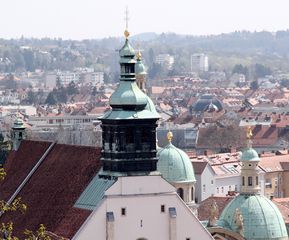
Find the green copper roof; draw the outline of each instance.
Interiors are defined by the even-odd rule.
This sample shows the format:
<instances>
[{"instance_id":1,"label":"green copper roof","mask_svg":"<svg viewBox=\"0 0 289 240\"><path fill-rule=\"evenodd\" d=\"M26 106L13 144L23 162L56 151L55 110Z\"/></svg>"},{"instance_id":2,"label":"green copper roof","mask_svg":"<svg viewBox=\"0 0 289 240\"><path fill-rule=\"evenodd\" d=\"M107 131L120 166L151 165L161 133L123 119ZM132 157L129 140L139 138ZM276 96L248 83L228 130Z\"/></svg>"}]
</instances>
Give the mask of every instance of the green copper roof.
<instances>
[{"instance_id":1,"label":"green copper roof","mask_svg":"<svg viewBox=\"0 0 289 240\"><path fill-rule=\"evenodd\" d=\"M138 87L136 83L137 82L131 82L121 81L116 90L112 95L109 102L111 106L116 106L120 105L121 106L129 106L127 105L136 106L134 105L141 106L145 106L147 103L147 97Z\"/></svg>"},{"instance_id":2,"label":"green copper roof","mask_svg":"<svg viewBox=\"0 0 289 240\"><path fill-rule=\"evenodd\" d=\"M249 147L250 148L246 148L242 153L240 160L243 161L260 161L259 155L258 154L253 148Z\"/></svg>"},{"instance_id":3,"label":"green copper roof","mask_svg":"<svg viewBox=\"0 0 289 240\"><path fill-rule=\"evenodd\" d=\"M147 74L146 71L145 67L142 62L141 59L137 59L137 61L135 67L135 71L136 75L145 75Z\"/></svg>"},{"instance_id":4,"label":"green copper roof","mask_svg":"<svg viewBox=\"0 0 289 240\"><path fill-rule=\"evenodd\" d=\"M89 184L76 202L74 206L75 207L90 210L94 210L98 203L103 199L105 191L116 181L114 180L109 180L100 178L97 174Z\"/></svg>"},{"instance_id":5,"label":"green copper roof","mask_svg":"<svg viewBox=\"0 0 289 240\"><path fill-rule=\"evenodd\" d=\"M25 129L24 122L23 123L22 119L18 118L14 121L13 128L14 129Z\"/></svg>"},{"instance_id":6,"label":"green copper roof","mask_svg":"<svg viewBox=\"0 0 289 240\"><path fill-rule=\"evenodd\" d=\"M244 235L245 239L255 240L284 239L288 239L286 228L283 218L280 212L274 203L266 197L258 195L243 195L241 194L231 201L223 211L220 217L220 221L225 223L222 225L227 227L229 230L236 231L237 227L234 220L235 212L238 207L243 217Z\"/></svg>"},{"instance_id":7,"label":"green copper roof","mask_svg":"<svg viewBox=\"0 0 289 240\"><path fill-rule=\"evenodd\" d=\"M157 165L157 169L168 182L193 182L195 181L195 177L193 167L191 162L188 156L185 152L180 149L176 148L173 144L169 143L166 147L162 148L158 153L159 159Z\"/></svg>"},{"instance_id":8,"label":"green copper roof","mask_svg":"<svg viewBox=\"0 0 289 240\"><path fill-rule=\"evenodd\" d=\"M135 55L135 51L130 44L127 38L124 45L121 49L120 48L119 54L121 58L124 57L134 57Z\"/></svg>"}]
</instances>

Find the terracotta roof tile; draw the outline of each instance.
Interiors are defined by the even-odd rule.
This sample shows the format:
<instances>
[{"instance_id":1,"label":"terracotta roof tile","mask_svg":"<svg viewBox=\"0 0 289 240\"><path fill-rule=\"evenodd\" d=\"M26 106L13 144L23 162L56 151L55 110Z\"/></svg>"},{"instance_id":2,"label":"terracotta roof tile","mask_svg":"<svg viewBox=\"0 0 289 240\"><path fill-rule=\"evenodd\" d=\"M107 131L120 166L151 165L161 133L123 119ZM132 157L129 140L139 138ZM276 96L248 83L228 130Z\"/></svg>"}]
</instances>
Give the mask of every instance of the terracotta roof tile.
<instances>
[{"instance_id":1,"label":"terracotta roof tile","mask_svg":"<svg viewBox=\"0 0 289 240\"><path fill-rule=\"evenodd\" d=\"M219 218L219 217L223 210L227 205L234 197L230 196L225 197L211 196L200 203L198 209L198 219L201 221L207 220L209 219L211 206L214 201L216 201L216 203L219 209L219 213L217 217Z\"/></svg>"},{"instance_id":2,"label":"terracotta roof tile","mask_svg":"<svg viewBox=\"0 0 289 240\"><path fill-rule=\"evenodd\" d=\"M59 144L56 144L43 162L32 176L18 195L27 204L28 209L24 215L16 212L3 215L1 221L8 221L13 218L16 234L21 237L21 234L25 228L32 230L36 230L40 223L44 224L48 231L56 233L56 234L67 238L71 238L89 215L90 211L77 209L73 208L75 202L95 175L96 175L100 168L100 148ZM12 195L15 189L42 155L45 149L48 147L49 143L30 141L24 141L14 156L10 158L7 164L7 177L1 185L0 194L6 198Z\"/></svg>"}]
</instances>

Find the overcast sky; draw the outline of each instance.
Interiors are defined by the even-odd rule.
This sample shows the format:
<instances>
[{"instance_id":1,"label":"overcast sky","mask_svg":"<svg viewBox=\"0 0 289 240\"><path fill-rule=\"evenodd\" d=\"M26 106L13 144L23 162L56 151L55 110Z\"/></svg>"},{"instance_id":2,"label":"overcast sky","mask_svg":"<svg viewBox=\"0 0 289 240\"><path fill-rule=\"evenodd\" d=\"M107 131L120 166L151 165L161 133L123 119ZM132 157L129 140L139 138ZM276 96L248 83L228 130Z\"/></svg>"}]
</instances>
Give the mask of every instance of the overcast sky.
<instances>
[{"instance_id":1,"label":"overcast sky","mask_svg":"<svg viewBox=\"0 0 289 240\"><path fill-rule=\"evenodd\" d=\"M184 34L201 35L224 33L239 30L261 31L262 30L272 31L289 29L289 0L141 0L29 0L0 0L1 17L0 24L0 38L19 38L22 34L26 37L60 37L66 39L76 39L99 38L122 35L125 26L124 15L125 7L128 6L130 15L129 29L132 35L143 32L172 32Z\"/></svg>"}]
</instances>

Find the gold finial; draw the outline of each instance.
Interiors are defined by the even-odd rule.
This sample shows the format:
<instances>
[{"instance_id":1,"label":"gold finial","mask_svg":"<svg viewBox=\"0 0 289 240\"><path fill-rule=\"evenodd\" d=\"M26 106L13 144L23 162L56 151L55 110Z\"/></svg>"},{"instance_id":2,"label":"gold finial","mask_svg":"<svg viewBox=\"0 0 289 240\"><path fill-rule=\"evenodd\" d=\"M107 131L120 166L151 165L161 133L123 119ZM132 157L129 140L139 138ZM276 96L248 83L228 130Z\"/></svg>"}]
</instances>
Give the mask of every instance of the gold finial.
<instances>
[{"instance_id":1,"label":"gold finial","mask_svg":"<svg viewBox=\"0 0 289 240\"><path fill-rule=\"evenodd\" d=\"M250 125L247 129L247 134L246 135L247 139L251 139L253 135L251 126Z\"/></svg>"},{"instance_id":2,"label":"gold finial","mask_svg":"<svg viewBox=\"0 0 289 240\"><path fill-rule=\"evenodd\" d=\"M129 30L125 30L124 33L125 38L127 39L129 36L131 34L127 31Z\"/></svg>"},{"instance_id":3,"label":"gold finial","mask_svg":"<svg viewBox=\"0 0 289 240\"><path fill-rule=\"evenodd\" d=\"M167 138L169 142L170 144L173 138L173 134L169 129L169 132L167 134Z\"/></svg>"},{"instance_id":4,"label":"gold finial","mask_svg":"<svg viewBox=\"0 0 289 240\"><path fill-rule=\"evenodd\" d=\"M137 60L141 60L142 55L140 51L141 50L139 50L136 55Z\"/></svg>"},{"instance_id":5,"label":"gold finial","mask_svg":"<svg viewBox=\"0 0 289 240\"><path fill-rule=\"evenodd\" d=\"M126 39L128 38L130 34L128 30L128 26L129 16L128 6L127 8L126 6L125 15L126 28L124 32L124 37L125 35Z\"/></svg>"}]
</instances>

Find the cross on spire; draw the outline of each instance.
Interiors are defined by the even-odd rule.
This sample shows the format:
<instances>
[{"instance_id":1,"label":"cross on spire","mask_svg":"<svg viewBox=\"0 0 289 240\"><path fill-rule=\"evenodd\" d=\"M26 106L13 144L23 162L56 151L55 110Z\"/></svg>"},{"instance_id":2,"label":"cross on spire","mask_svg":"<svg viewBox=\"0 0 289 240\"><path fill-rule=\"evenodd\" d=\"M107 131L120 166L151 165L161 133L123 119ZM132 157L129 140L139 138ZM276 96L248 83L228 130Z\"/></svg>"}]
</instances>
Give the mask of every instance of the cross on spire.
<instances>
[{"instance_id":1,"label":"cross on spire","mask_svg":"<svg viewBox=\"0 0 289 240\"><path fill-rule=\"evenodd\" d=\"M129 13L128 8L128 7L126 7L125 14L125 19L124 17L126 24L126 28L124 34L127 40L127 38L128 38L130 34L128 30Z\"/></svg>"},{"instance_id":2,"label":"cross on spire","mask_svg":"<svg viewBox=\"0 0 289 240\"><path fill-rule=\"evenodd\" d=\"M128 8L126 5L125 15L126 29L127 31L128 29L129 15L129 13Z\"/></svg>"}]
</instances>

